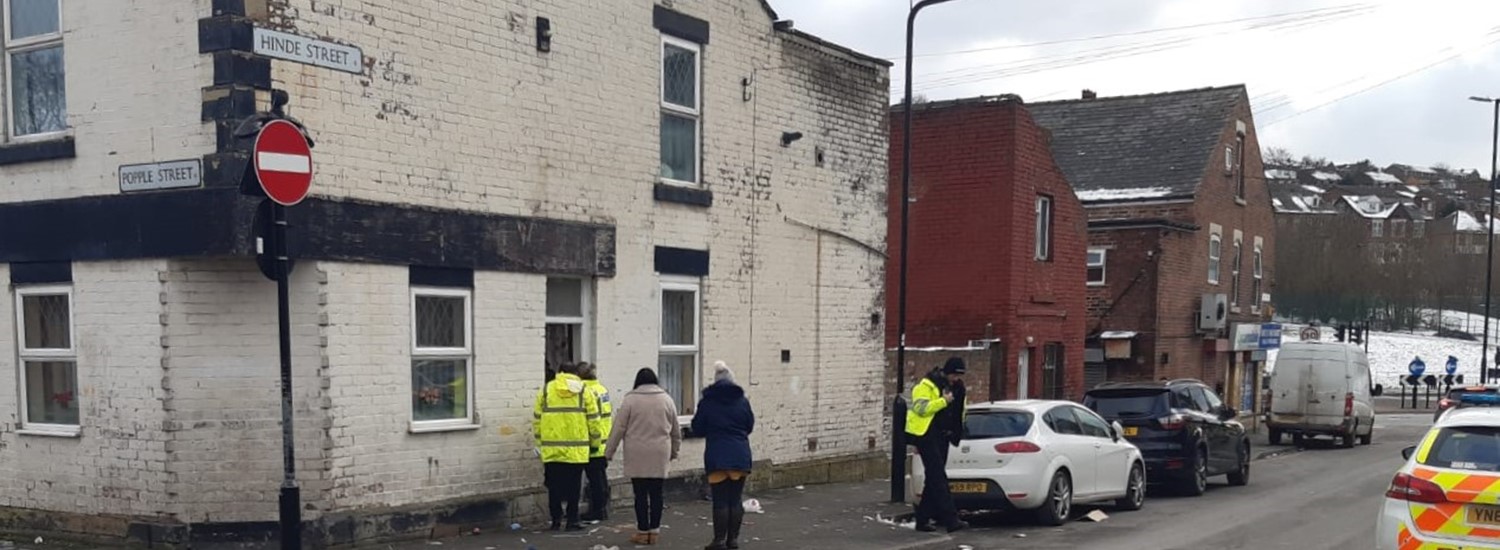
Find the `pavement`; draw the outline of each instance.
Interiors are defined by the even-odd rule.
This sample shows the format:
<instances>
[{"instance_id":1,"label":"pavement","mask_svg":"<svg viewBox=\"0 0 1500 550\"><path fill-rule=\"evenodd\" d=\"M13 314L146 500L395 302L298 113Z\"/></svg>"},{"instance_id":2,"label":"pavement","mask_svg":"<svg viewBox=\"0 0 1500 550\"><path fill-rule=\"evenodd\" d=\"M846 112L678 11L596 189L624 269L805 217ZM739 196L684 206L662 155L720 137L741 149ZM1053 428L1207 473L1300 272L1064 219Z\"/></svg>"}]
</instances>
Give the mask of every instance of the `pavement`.
<instances>
[{"instance_id":1,"label":"pavement","mask_svg":"<svg viewBox=\"0 0 1500 550\"><path fill-rule=\"evenodd\" d=\"M1374 544L1374 522L1385 490L1401 461L1399 450L1414 443L1431 423L1430 412L1409 412L1379 415L1373 445L1341 450L1330 440L1313 440L1303 448L1270 445L1264 435L1255 436L1251 484L1245 487L1228 487L1221 477L1213 480L1207 495L1191 498L1150 493L1142 511L1129 512L1100 508L1108 517L1098 523L1081 518L1057 528L1035 526L1021 514L979 514L968 517L974 528L954 534L917 532L890 519L909 515L910 507L888 503L888 481L824 485L747 494L761 502L764 514L747 514L741 542L744 549L775 548L950 550L963 547L982 548L1153 550L1223 549L1369 550ZM619 507L609 521L579 533L554 533L541 530L543 525L527 525L516 531L489 531L450 539L371 545L364 548L392 550L588 550L636 548L627 541L634 530L632 511ZM700 549L711 539L710 505L707 501L669 501L660 542L655 549ZM14 546L0 541L0 550L40 550L57 546L16 540ZM1086 514L1094 508L1078 506L1077 514Z\"/></svg>"}]
</instances>

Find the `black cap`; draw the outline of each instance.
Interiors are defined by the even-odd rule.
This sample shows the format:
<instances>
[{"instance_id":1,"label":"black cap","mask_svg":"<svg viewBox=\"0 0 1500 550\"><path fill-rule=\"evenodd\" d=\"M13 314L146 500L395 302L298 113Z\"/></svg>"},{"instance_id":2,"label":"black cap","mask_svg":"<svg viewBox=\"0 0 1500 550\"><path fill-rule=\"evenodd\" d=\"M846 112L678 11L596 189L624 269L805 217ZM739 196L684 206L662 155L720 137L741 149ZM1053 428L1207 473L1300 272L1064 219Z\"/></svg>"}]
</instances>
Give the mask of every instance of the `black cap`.
<instances>
[{"instance_id":1,"label":"black cap","mask_svg":"<svg viewBox=\"0 0 1500 550\"><path fill-rule=\"evenodd\" d=\"M948 359L942 368L943 373L950 375L956 374L961 375L966 373L966 367L962 358L954 356Z\"/></svg>"}]
</instances>

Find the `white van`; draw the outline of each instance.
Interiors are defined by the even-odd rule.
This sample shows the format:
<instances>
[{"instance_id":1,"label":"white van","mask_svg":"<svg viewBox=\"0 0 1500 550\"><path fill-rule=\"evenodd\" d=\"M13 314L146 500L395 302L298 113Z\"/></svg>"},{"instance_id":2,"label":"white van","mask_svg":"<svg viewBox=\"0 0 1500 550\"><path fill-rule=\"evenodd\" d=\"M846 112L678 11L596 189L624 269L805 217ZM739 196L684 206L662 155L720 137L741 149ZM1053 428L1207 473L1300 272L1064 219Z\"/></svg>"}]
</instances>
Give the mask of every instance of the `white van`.
<instances>
[{"instance_id":1,"label":"white van","mask_svg":"<svg viewBox=\"0 0 1500 550\"><path fill-rule=\"evenodd\" d=\"M1283 434L1290 434L1298 446L1309 436L1330 436L1340 440L1344 448L1353 447L1357 437L1360 444L1370 445L1375 419L1372 397L1381 394L1381 386L1372 386L1368 358L1362 350L1350 344L1331 342L1289 342L1282 345L1271 379L1271 397L1267 422L1271 444L1280 444Z\"/></svg>"}]
</instances>

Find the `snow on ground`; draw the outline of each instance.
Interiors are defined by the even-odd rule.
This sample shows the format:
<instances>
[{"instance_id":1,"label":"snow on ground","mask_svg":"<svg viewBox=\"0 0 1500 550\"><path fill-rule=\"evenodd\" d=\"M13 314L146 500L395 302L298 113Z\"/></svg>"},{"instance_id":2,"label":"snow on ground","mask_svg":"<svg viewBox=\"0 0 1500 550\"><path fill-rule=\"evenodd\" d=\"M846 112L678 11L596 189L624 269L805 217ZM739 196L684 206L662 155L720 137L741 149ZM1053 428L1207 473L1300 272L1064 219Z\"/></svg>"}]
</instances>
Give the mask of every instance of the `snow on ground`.
<instances>
[{"instance_id":1,"label":"snow on ground","mask_svg":"<svg viewBox=\"0 0 1500 550\"><path fill-rule=\"evenodd\" d=\"M1420 357L1427 366L1425 374L1444 375L1444 365L1450 355L1459 358L1458 374L1463 374L1466 380L1478 380L1481 349L1480 342L1438 337L1428 333L1389 333L1372 331L1369 336L1368 355L1370 360L1373 382L1394 388L1399 378L1408 374L1407 367L1414 357ZM1303 325L1285 324L1283 331L1283 342L1299 341L1299 333ZM1335 341L1333 327L1322 327L1323 341ZM1275 351L1268 353L1268 369L1274 370L1276 355ZM1457 312L1446 312L1452 314L1463 315Z\"/></svg>"},{"instance_id":2,"label":"snow on ground","mask_svg":"<svg viewBox=\"0 0 1500 550\"><path fill-rule=\"evenodd\" d=\"M1076 193L1080 201L1085 202L1147 199L1164 197L1172 193L1171 189L1163 187L1148 187L1144 188L1124 189L1101 189L1079 190Z\"/></svg>"}]
</instances>

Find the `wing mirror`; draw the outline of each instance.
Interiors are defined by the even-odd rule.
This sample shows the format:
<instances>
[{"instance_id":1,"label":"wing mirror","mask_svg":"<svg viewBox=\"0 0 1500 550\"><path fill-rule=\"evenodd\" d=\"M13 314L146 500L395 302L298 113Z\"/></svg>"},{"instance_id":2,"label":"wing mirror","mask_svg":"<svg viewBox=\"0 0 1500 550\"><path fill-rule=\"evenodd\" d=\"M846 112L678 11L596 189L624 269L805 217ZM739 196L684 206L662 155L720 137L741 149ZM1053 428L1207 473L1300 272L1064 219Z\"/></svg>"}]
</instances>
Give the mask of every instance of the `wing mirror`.
<instances>
[{"instance_id":1,"label":"wing mirror","mask_svg":"<svg viewBox=\"0 0 1500 550\"><path fill-rule=\"evenodd\" d=\"M1371 392L1372 396L1378 397L1383 395L1383 385L1379 384L1375 384Z\"/></svg>"},{"instance_id":2,"label":"wing mirror","mask_svg":"<svg viewBox=\"0 0 1500 550\"><path fill-rule=\"evenodd\" d=\"M1123 428L1119 421L1115 421L1111 423L1111 428L1112 436L1113 440L1117 442L1122 438L1123 434Z\"/></svg>"},{"instance_id":3,"label":"wing mirror","mask_svg":"<svg viewBox=\"0 0 1500 550\"><path fill-rule=\"evenodd\" d=\"M1409 460L1414 453L1416 448L1415 446L1409 446L1401 449L1401 456L1405 459Z\"/></svg>"},{"instance_id":4,"label":"wing mirror","mask_svg":"<svg viewBox=\"0 0 1500 550\"><path fill-rule=\"evenodd\" d=\"M1226 406L1221 409L1220 414L1220 420L1228 420L1236 418L1238 415L1238 411L1231 407Z\"/></svg>"}]
</instances>

